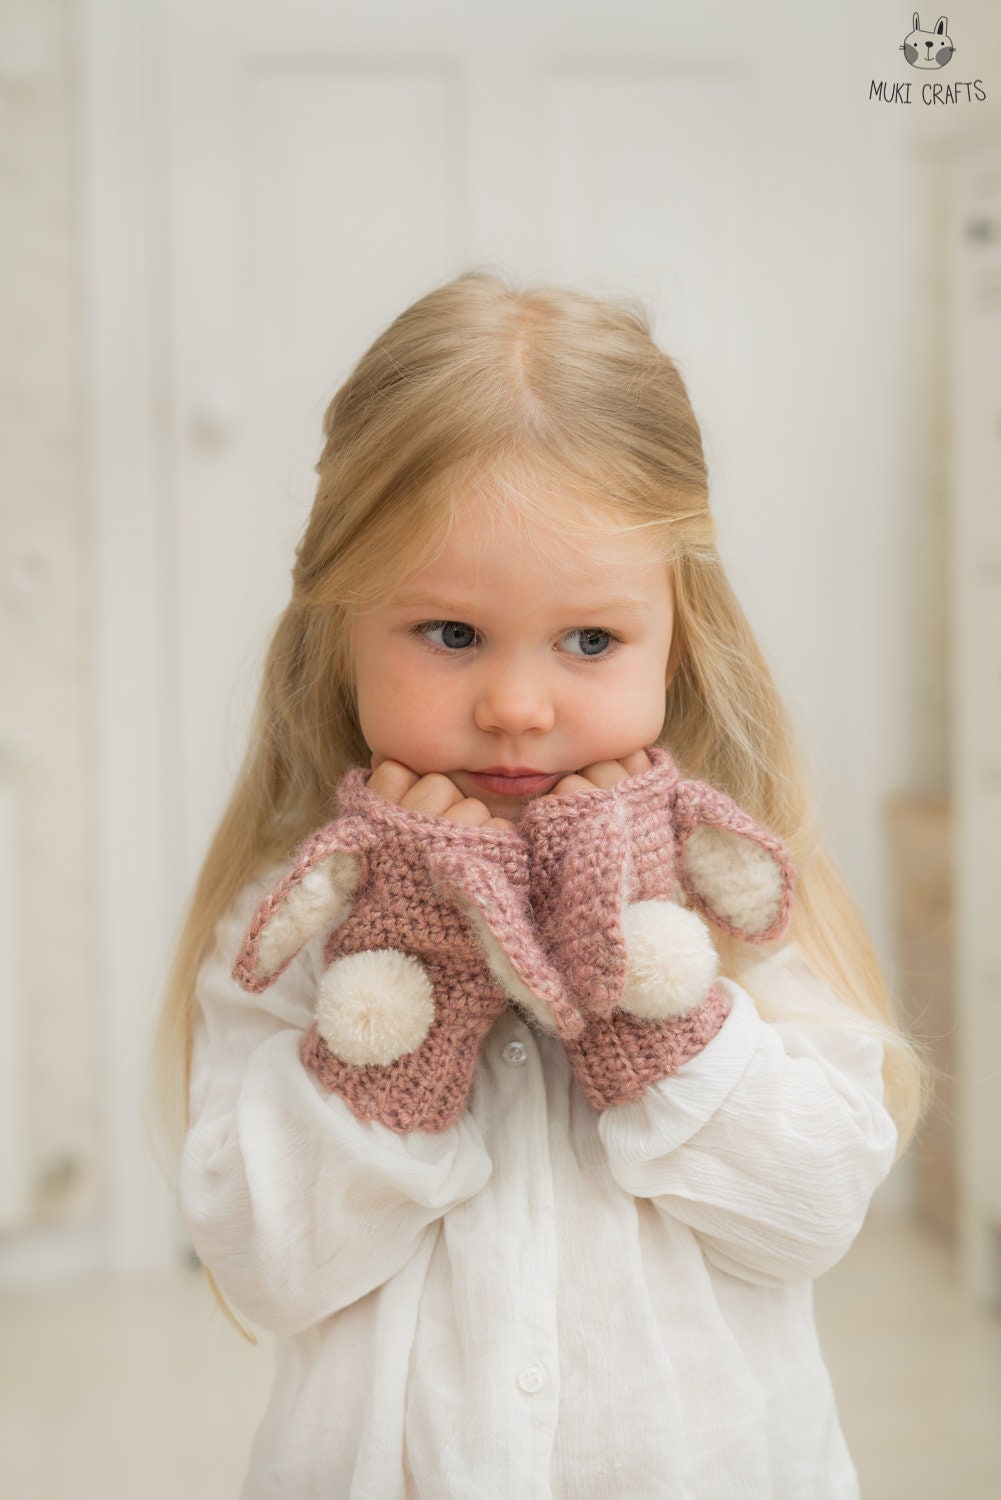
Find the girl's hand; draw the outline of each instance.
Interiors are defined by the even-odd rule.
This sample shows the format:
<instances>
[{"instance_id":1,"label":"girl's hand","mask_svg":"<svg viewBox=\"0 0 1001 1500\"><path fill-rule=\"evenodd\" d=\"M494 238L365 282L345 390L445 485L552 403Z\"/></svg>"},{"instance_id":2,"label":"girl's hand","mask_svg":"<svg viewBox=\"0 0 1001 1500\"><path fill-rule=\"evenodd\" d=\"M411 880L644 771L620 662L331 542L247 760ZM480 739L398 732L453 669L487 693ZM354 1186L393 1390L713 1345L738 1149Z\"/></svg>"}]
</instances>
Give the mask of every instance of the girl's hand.
<instances>
[{"instance_id":1,"label":"girl's hand","mask_svg":"<svg viewBox=\"0 0 1001 1500\"><path fill-rule=\"evenodd\" d=\"M367 784L373 791L400 805L433 815L440 815L463 825L511 829L515 826L510 820L492 816L484 803L474 798L466 798L445 773L418 774L402 763L385 759L372 754L373 772Z\"/></svg>"},{"instance_id":2,"label":"girl's hand","mask_svg":"<svg viewBox=\"0 0 1001 1500\"><path fill-rule=\"evenodd\" d=\"M599 762L585 767L578 773L562 778L546 796L587 790L592 786L607 788L620 781L650 768L651 762L645 751L641 749L619 760Z\"/></svg>"}]
</instances>

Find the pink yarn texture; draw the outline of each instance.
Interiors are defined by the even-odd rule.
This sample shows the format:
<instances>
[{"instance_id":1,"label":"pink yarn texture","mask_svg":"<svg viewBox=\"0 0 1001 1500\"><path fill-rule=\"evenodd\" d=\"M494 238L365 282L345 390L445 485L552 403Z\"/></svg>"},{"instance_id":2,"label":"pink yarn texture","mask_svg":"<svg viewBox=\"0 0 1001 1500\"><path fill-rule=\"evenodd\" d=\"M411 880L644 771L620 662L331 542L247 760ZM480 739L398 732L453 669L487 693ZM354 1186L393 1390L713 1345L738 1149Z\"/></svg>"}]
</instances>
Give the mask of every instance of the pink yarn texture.
<instances>
[{"instance_id":1,"label":"pink yarn texture","mask_svg":"<svg viewBox=\"0 0 1001 1500\"><path fill-rule=\"evenodd\" d=\"M677 900L684 892L693 908L724 930L746 941L765 942L780 936L789 922L795 871L783 843L744 812L727 795L703 781L686 780L667 749L647 747L652 767L610 787L537 798L525 808L516 826L530 847L530 898L540 939L589 1023L581 1037L564 1042L569 1065L583 1093L597 1109L638 1099L650 1084L674 1073L685 1061L703 1049L723 1025L730 1008L724 991L715 983L687 1013L655 1021L636 1017L620 1009L630 957L622 924L628 902ZM753 928L720 913L697 883L697 869L685 864L686 847L697 827L706 825L765 852L758 864L774 886L773 903L749 891L743 902L756 919Z\"/></svg>"},{"instance_id":2,"label":"pink yarn texture","mask_svg":"<svg viewBox=\"0 0 1001 1500\"><path fill-rule=\"evenodd\" d=\"M342 778L337 791L338 816L304 840L290 868L255 911L231 972L245 989L260 993L282 973L325 912L335 912L323 949L324 985L340 961L359 954L400 954L433 998L433 1016L420 1043L387 1062L349 1062L323 1036L320 1009L301 1046L302 1061L363 1120L379 1121L398 1133L448 1129L466 1104L483 1040L510 1001L560 1039L580 1088L596 1109L630 1101L708 1044L727 1018L726 994L714 983L687 1012L661 1021L644 1020L619 1008L630 965L622 919L630 902L687 900L694 910L744 940L762 942L780 935L787 925L795 873L782 842L707 783L684 779L669 751L650 747L651 768L610 788L537 798L525 807L514 829L472 828L399 806L368 789L370 770L355 767ZM320 880L318 918L295 918L280 961L265 972L261 946L286 920L310 880ZM689 842L706 828L766 852L747 876L737 861L731 877L726 850ZM746 906L754 920L743 926L738 918Z\"/></svg>"},{"instance_id":3,"label":"pink yarn texture","mask_svg":"<svg viewBox=\"0 0 1001 1500\"><path fill-rule=\"evenodd\" d=\"M304 1038L300 1055L327 1089L341 1095L360 1119L380 1121L399 1134L420 1128L434 1133L448 1128L464 1106L473 1079L480 1044L511 997L489 966L483 942L466 912L475 910L489 933L491 950L501 952L516 977L549 1013L551 1029L567 1037L582 1029L582 1017L565 999L562 983L545 957L531 929L527 904L529 851L514 830L466 827L441 817L405 808L368 789L369 771L356 767L343 777L336 794L340 816L304 841L289 871L257 909L231 972L244 988L258 993L274 981L292 959L267 974L259 971L261 937L293 891L320 861L339 851L358 861L360 872L355 898L344 920L329 933L322 954L328 969L352 954L390 952L415 959L433 991L434 1019L421 1045L390 1062L353 1065L330 1049L315 1021Z\"/></svg>"}]
</instances>

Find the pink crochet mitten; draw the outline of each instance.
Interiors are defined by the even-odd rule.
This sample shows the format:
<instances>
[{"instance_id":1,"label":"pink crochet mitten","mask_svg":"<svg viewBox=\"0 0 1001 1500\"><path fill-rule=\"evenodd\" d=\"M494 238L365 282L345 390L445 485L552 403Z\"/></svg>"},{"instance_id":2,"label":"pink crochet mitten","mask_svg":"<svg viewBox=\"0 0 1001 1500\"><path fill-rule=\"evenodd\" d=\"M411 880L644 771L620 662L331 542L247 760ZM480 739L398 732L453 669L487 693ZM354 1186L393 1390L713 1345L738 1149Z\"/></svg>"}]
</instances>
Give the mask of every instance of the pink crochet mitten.
<instances>
[{"instance_id":1,"label":"pink crochet mitten","mask_svg":"<svg viewBox=\"0 0 1001 1500\"><path fill-rule=\"evenodd\" d=\"M649 747L650 768L606 788L539 797L525 807L516 825L530 846L530 897L540 941L565 979L569 995L589 1020L582 1036L563 1040L570 1067L586 1097L596 1108L631 1101L705 1047L724 1023L729 1007L724 991L715 983L719 959L700 914L746 942L767 942L781 935L788 923L795 872L783 843L707 782L684 779L668 750ZM683 892L694 911L679 904Z\"/></svg>"},{"instance_id":2,"label":"pink crochet mitten","mask_svg":"<svg viewBox=\"0 0 1001 1500\"><path fill-rule=\"evenodd\" d=\"M514 829L463 826L446 818L406 808L368 789L369 770L354 768L343 777L336 793L339 816L304 840L289 871L257 908L232 972L243 988L257 994L275 981L307 941L327 929L314 1022L302 1041L301 1056L327 1089L342 1096L360 1119L380 1121L398 1133L445 1130L462 1110L472 1082L480 1044L510 998L544 1029L568 1039L583 1030L583 1018L565 996L564 986L534 936L527 913L528 850Z\"/></svg>"}]
</instances>

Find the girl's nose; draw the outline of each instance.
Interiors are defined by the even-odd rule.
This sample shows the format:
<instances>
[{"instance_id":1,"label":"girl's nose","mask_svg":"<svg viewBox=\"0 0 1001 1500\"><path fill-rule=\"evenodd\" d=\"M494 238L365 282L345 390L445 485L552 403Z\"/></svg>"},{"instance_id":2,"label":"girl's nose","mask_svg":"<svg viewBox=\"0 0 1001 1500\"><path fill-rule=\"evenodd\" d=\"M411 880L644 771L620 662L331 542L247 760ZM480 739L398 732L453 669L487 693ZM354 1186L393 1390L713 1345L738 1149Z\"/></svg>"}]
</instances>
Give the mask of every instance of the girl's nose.
<instances>
[{"instance_id":1,"label":"girl's nose","mask_svg":"<svg viewBox=\"0 0 1001 1500\"><path fill-rule=\"evenodd\" d=\"M552 698L542 681L533 679L530 674L523 671L497 672L480 683L474 710L474 719L478 728L486 732L500 731L512 736L532 732L546 732L553 728L555 716Z\"/></svg>"}]
</instances>

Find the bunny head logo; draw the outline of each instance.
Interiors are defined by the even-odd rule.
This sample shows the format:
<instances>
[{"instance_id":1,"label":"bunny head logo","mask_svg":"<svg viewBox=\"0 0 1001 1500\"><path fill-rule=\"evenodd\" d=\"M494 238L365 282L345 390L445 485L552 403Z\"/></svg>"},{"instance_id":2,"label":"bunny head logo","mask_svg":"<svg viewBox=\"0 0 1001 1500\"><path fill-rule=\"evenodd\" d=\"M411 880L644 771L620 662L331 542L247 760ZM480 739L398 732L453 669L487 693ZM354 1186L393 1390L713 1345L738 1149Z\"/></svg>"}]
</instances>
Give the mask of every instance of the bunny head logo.
<instances>
[{"instance_id":1,"label":"bunny head logo","mask_svg":"<svg viewBox=\"0 0 1001 1500\"><path fill-rule=\"evenodd\" d=\"M914 11L912 21L913 29L901 44L906 60L912 67L925 70L937 70L946 66L952 58L955 48L948 34L948 17L940 17L932 31L923 31L920 27L919 14Z\"/></svg>"}]
</instances>

